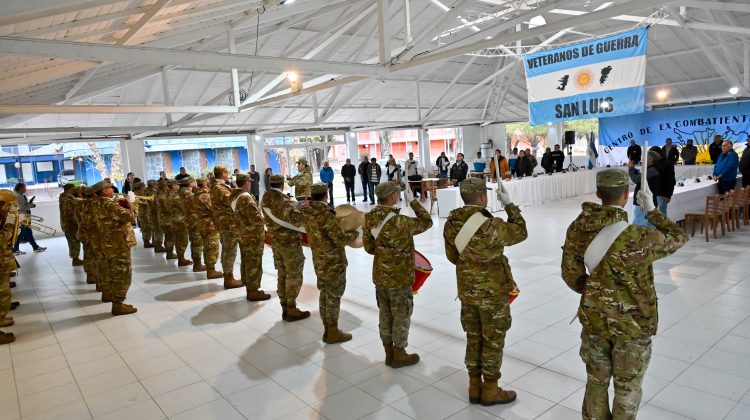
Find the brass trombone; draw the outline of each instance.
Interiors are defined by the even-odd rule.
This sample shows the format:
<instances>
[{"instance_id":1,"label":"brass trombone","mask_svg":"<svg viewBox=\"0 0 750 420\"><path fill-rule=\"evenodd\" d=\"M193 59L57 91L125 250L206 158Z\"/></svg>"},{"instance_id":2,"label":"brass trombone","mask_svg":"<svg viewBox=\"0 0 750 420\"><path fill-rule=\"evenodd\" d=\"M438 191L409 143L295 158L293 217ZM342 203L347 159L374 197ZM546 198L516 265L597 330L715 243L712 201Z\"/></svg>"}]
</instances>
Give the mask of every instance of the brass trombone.
<instances>
[{"instance_id":1,"label":"brass trombone","mask_svg":"<svg viewBox=\"0 0 750 420\"><path fill-rule=\"evenodd\" d=\"M41 224L40 222L44 221L44 218L28 214L24 216L21 225L29 228L38 232L43 233L49 236L54 236L56 232L54 228Z\"/></svg>"}]
</instances>

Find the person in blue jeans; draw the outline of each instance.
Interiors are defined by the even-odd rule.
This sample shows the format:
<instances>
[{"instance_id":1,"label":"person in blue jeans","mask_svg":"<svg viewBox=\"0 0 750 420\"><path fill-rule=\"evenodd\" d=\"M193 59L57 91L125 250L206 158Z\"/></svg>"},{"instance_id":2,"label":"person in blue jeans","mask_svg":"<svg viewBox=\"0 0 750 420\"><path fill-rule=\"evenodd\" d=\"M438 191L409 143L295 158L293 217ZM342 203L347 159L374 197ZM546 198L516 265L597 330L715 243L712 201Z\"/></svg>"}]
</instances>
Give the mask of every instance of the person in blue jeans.
<instances>
[{"instance_id":1,"label":"person in blue jeans","mask_svg":"<svg viewBox=\"0 0 750 420\"><path fill-rule=\"evenodd\" d=\"M375 188L379 185L382 173L382 169L378 163L376 158L372 158L370 164L368 168L369 192L370 204L373 205L375 204L374 195Z\"/></svg>"},{"instance_id":2,"label":"person in blue jeans","mask_svg":"<svg viewBox=\"0 0 750 420\"><path fill-rule=\"evenodd\" d=\"M713 178L718 184L719 194L723 194L735 188L736 184L737 176L739 165L739 156L733 149L733 142L726 140L724 140L721 147L722 151L716 162L713 173Z\"/></svg>"},{"instance_id":3,"label":"person in blue jeans","mask_svg":"<svg viewBox=\"0 0 750 420\"><path fill-rule=\"evenodd\" d=\"M329 162L324 160L323 164L323 168L321 168L319 174L321 182L328 184L328 191L329 201L330 205L334 206L333 195L333 187L334 173L333 169L329 166Z\"/></svg>"},{"instance_id":4,"label":"person in blue jeans","mask_svg":"<svg viewBox=\"0 0 750 420\"><path fill-rule=\"evenodd\" d=\"M14 188L18 209L19 217L23 218L24 217L31 214L31 209L37 206L25 196L26 190L26 185L23 183L17 183ZM46 247L42 247L37 244L33 236L33 233L29 227L22 224L20 228L18 237L13 247L13 251L15 255L23 255L26 253L22 251L21 252L19 247L22 240L27 241L32 247L35 252L42 252L46 250Z\"/></svg>"}]
</instances>

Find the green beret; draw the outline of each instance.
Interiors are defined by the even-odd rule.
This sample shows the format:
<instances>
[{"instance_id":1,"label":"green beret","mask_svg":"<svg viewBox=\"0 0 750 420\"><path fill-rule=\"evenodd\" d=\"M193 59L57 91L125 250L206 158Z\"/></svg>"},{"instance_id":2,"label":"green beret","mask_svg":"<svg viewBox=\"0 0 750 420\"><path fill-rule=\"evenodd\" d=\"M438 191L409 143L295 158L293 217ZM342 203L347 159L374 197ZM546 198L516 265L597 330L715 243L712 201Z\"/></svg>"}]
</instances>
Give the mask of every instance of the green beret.
<instances>
[{"instance_id":1,"label":"green beret","mask_svg":"<svg viewBox=\"0 0 750 420\"><path fill-rule=\"evenodd\" d=\"M276 184L280 183L284 183L285 180L283 175L279 174L271 174L269 178L269 182L272 183Z\"/></svg>"},{"instance_id":2,"label":"green beret","mask_svg":"<svg viewBox=\"0 0 750 420\"><path fill-rule=\"evenodd\" d=\"M396 184L392 182L385 182L378 185L375 190L375 194L379 200L384 200L388 197L394 193L400 193L401 191L400 185Z\"/></svg>"},{"instance_id":3,"label":"green beret","mask_svg":"<svg viewBox=\"0 0 750 420\"><path fill-rule=\"evenodd\" d=\"M328 184L326 183L314 183L311 187L311 194L322 194L328 191Z\"/></svg>"},{"instance_id":4,"label":"green beret","mask_svg":"<svg viewBox=\"0 0 750 420\"><path fill-rule=\"evenodd\" d=\"M178 182L180 182L182 186L188 186L191 182L195 182L195 180L190 176L188 176L183 178Z\"/></svg>"},{"instance_id":5,"label":"green beret","mask_svg":"<svg viewBox=\"0 0 750 420\"><path fill-rule=\"evenodd\" d=\"M249 175L241 173L239 173L235 175L235 181L238 182L250 182L250 178Z\"/></svg>"},{"instance_id":6,"label":"green beret","mask_svg":"<svg viewBox=\"0 0 750 420\"><path fill-rule=\"evenodd\" d=\"M625 171L618 169L611 168L598 171L596 177L596 183L597 187L620 187L629 185L629 179L628 175Z\"/></svg>"},{"instance_id":7,"label":"green beret","mask_svg":"<svg viewBox=\"0 0 750 420\"><path fill-rule=\"evenodd\" d=\"M296 163L298 164L303 163L301 164L307 165L308 163L306 159L304 158L299 158Z\"/></svg>"},{"instance_id":8,"label":"green beret","mask_svg":"<svg viewBox=\"0 0 750 420\"><path fill-rule=\"evenodd\" d=\"M96 183L90 187L90 191L93 193L97 193L102 190L106 188L111 188L112 186L111 182L108 181L108 179L106 179Z\"/></svg>"},{"instance_id":9,"label":"green beret","mask_svg":"<svg viewBox=\"0 0 750 420\"><path fill-rule=\"evenodd\" d=\"M460 192L473 193L478 193L489 190L486 185L485 181L479 178L471 177L460 182L459 186Z\"/></svg>"}]
</instances>

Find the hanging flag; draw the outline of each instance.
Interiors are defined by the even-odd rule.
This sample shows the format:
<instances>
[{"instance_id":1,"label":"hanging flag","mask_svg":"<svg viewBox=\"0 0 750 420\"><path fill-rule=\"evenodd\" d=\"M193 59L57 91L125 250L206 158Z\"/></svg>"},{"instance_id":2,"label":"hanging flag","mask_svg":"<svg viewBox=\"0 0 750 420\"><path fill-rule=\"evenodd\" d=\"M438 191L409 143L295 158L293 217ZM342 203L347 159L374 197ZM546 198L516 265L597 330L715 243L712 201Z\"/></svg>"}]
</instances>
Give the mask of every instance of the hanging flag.
<instances>
[{"instance_id":1,"label":"hanging flag","mask_svg":"<svg viewBox=\"0 0 750 420\"><path fill-rule=\"evenodd\" d=\"M588 118L600 118L645 112L645 78L648 29L643 28L560 48L524 55L527 86L530 122L533 125Z\"/></svg>"},{"instance_id":2,"label":"hanging flag","mask_svg":"<svg viewBox=\"0 0 750 420\"><path fill-rule=\"evenodd\" d=\"M593 133L590 133L588 140L587 155L589 159L588 165L588 169L593 169L597 164L598 153L597 151L595 138Z\"/></svg>"}]
</instances>

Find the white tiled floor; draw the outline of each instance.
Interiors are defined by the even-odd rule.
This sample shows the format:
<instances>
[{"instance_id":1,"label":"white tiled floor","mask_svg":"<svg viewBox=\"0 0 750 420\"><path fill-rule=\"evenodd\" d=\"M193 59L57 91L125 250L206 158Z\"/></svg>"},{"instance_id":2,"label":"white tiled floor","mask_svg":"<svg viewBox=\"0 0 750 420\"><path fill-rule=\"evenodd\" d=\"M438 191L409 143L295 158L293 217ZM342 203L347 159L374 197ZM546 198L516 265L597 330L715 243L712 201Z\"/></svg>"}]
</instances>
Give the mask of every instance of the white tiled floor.
<instances>
[{"instance_id":1,"label":"white tiled floor","mask_svg":"<svg viewBox=\"0 0 750 420\"><path fill-rule=\"evenodd\" d=\"M49 251L20 257L22 269L13 298L23 303L14 313L17 342L0 348L0 419L209 419L424 419L579 419L586 373L578 354L580 324L569 324L579 300L559 278L560 249L565 230L587 196L523 209L529 228L529 240L506 250L522 294L512 307L513 325L507 337L502 382L519 393L518 401L508 406L484 407L467 404L467 376L463 367L464 339L459 320L454 271L442 252L442 226L437 218L434 229L416 238L417 248L431 260L435 271L416 299L409 346L423 357L418 365L397 370L385 367L377 329L377 311L370 276L372 258L360 250L349 249L348 287L342 303L341 326L355 337L344 345L323 346L312 262L308 249L301 306L314 312L310 319L290 324L282 322L277 298L258 304L244 301L242 288L225 292L218 281L209 281L143 249L135 249L133 263L134 279L128 300L140 309L135 316L112 318L91 286L85 284L82 269L70 267L62 238L41 240ZM644 384L641 419L750 419L750 227L738 232L707 244L698 237L677 254L654 265L660 298L660 334L654 340L654 354ZM263 286L274 292L275 276L270 252L265 253Z\"/></svg>"}]
</instances>

